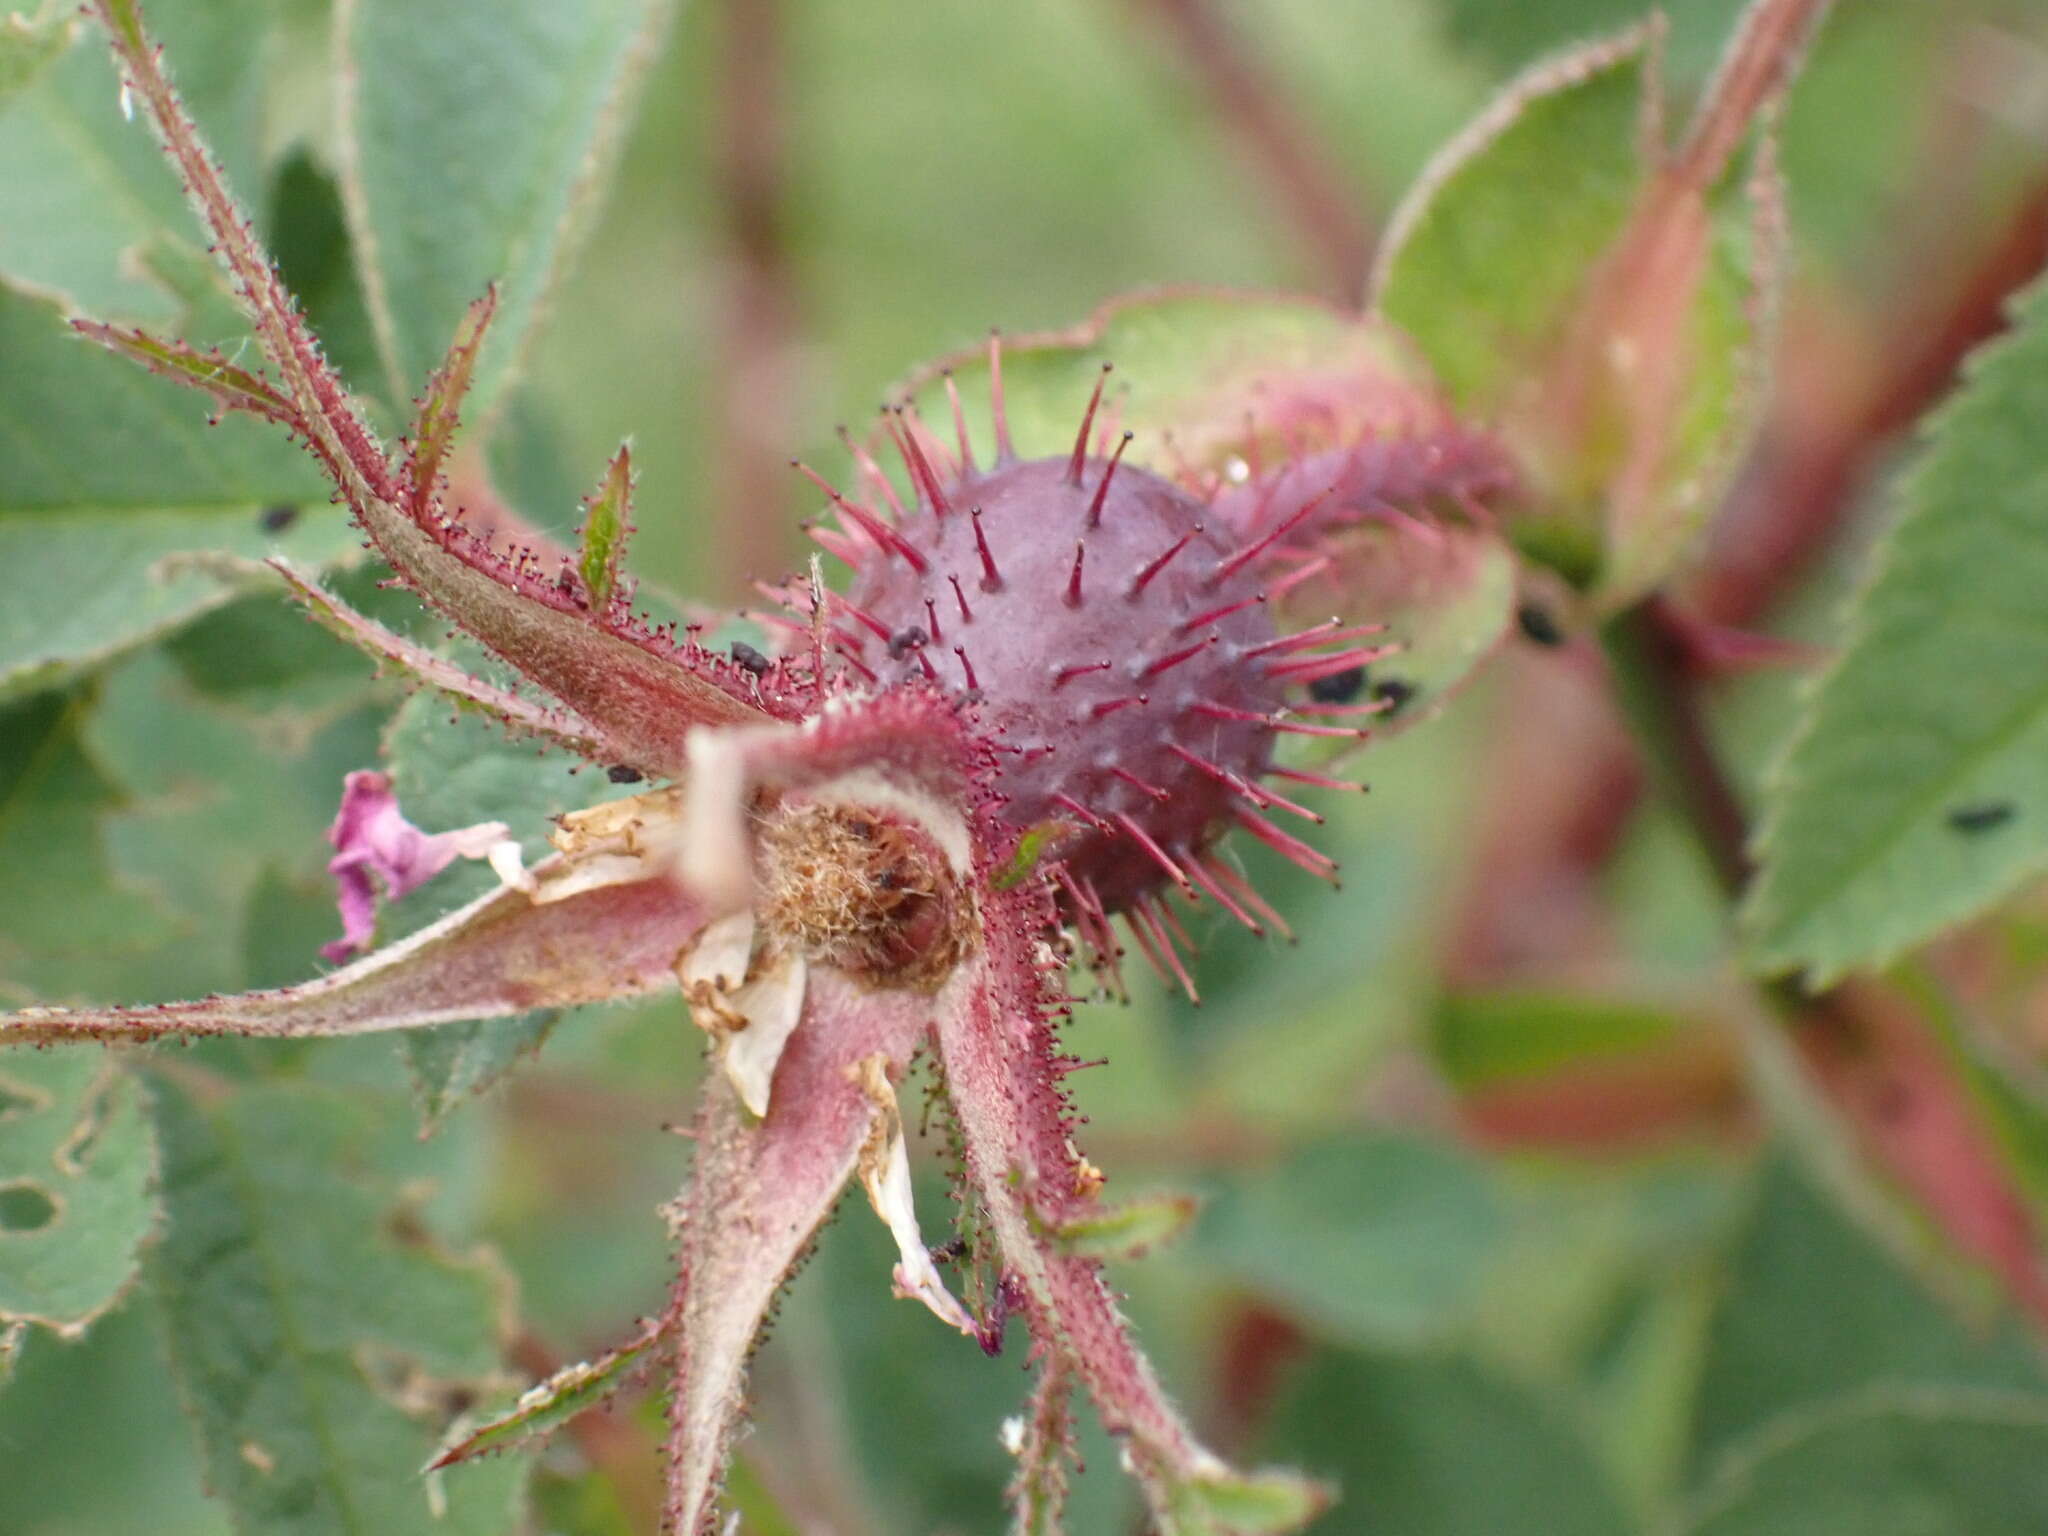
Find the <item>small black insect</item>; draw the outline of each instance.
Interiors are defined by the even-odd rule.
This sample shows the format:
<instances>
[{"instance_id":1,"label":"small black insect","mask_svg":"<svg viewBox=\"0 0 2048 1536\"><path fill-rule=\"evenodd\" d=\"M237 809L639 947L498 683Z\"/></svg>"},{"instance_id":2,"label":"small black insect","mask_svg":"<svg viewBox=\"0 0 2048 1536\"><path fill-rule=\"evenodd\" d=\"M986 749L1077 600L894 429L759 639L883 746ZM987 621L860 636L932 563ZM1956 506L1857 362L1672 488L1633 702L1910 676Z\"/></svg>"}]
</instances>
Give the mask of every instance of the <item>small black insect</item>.
<instances>
[{"instance_id":1,"label":"small black insect","mask_svg":"<svg viewBox=\"0 0 2048 1536\"><path fill-rule=\"evenodd\" d=\"M1563 643L1565 636L1550 611L1537 603L1524 603L1517 608L1517 622L1524 636L1533 643L1547 647L1554 647Z\"/></svg>"},{"instance_id":2,"label":"small black insect","mask_svg":"<svg viewBox=\"0 0 2048 1536\"><path fill-rule=\"evenodd\" d=\"M1311 700L1322 703L1347 703L1357 699L1364 689L1367 675L1365 667L1361 665L1315 679L1306 686Z\"/></svg>"},{"instance_id":3,"label":"small black insect","mask_svg":"<svg viewBox=\"0 0 2048 1536\"><path fill-rule=\"evenodd\" d=\"M734 641L730 647L731 657L737 665L757 677L763 676L769 671L771 664L768 658L754 647L742 641Z\"/></svg>"},{"instance_id":4,"label":"small black insect","mask_svg":"<svg viewBox=\"0 0 2048 1536\"><path fill-rule=\"evenodd\" d=\"M1958 832L1973 835L1991 830L2011 820L2016 814L2016 807L2010 802L1999 801L1978 803L1954 807L1947 812L1946 819L1949 827Z\"/></svg>"},{"instance_id":5,"label":"small black insect","mask_svg":"<svg viewBox=\"0 0 2048 1536\"><path fill-rule=\"evenodd\" d=\"M270 533L279 533L290 527L298 519L300 508L287 504L278 504L265 509L260 513L259 524L263 530Z\"/></svg>"},{"instance_id":6,"label":"small black insect","mask_svg":"<svg viewBox=\"0 0 2048 1536\"><path fill-rule=\"evenodd\" d=\"M1416 694L1415 686L1400 679L1388 678L1373 684L1372 698L1387 702L1386 717L1391 718L1400 713Z\"/></svg>"},{"instance_id":7,"label":"small black insect","mask_svg":"<svg viewBox=\"0 0 2048 1536\"><path fill-rule=\"evenodd\" d=\"M923 627L913 625L898 631L891 636L887 643L888 654L892 660L901 660L910 651L922 648L928 643L929 637Z\"/></svg>"},{"instance_id":8,"label":"small black insect","mask_svg":"<svg viewBox=\"0 0 2048 1536\"><path fill-rule=\"evenodd\" d=\"M607 779L614 784L629 784L641 782L644 776L640 770L624 764L616 764L606 768Z\"/></svg>"}]
</instances>

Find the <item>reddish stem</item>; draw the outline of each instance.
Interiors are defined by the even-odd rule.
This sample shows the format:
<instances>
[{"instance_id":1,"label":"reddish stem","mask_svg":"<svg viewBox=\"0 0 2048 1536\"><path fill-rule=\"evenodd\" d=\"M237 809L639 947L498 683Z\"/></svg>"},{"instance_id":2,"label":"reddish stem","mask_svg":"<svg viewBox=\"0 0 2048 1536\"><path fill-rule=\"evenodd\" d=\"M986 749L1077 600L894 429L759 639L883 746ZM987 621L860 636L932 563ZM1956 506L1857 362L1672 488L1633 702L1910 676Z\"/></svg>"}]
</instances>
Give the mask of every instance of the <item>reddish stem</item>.
<instances>
[{"instance_id":1,"label":"reddish stem","mask_svg":"<svg viewBox=\"0 0 2048 1536\"><path fill-rule=\"evenodd\" d=\"M719 10L722 33L714 175L728 256L718 392L721 408L716 490L718 582L726 593L742 593L751 579L786 566L785 519L773 514L788 505L787 444L794 439L790 403L796 398L798 307L786 238L786 71L783 12L778 0L728 0Z\"/></svg>"},{"instance_id":2,"label":"reddish stem","mask_svg":"<svg viewBox=\"0 0 2048 1536\"><path fill-rule=\"evenodd\" d=\"M1132 0L1138 8L1149 13L1209 95L1217 116L1239 140L1245 159L1295 228L1304 248L1324 274L1327 288L1341 303L1354 304L1361 301L1374 235L1360 211L1361 196L1317 143L1316 137L1290 106L1285 92L1253 56L1245 41L1206 0Z\"/></svg>"},{"instance_id":3,"label":"reddish stem","mask_svg":"<svg viewBox=\"0 0 2048 1536\"><path fill-rule=\"evenodd\" d=\"M2009 296L2048 265L2048 178L2023 199L1999 234L1979 253L1942 307L1926 319L1893 327L1895 345L1872 369L1857 358L1842 358L1828 371L1836 378L1873 380L1859 397L1800 433L1794 417L1784 440L1766 445L1758 466L1715 529L1705 571L1695 588L1696 602L1706 617L1729 626L1753 623L1802 580L1830 544L1867 475L1892 439L1946 393L1968 353L2006 327ZM1807 345L1825 338L1801 336L1796 344ZM1949 252L1945 264L1967 259Z\"/></svg>"}]
</instances>

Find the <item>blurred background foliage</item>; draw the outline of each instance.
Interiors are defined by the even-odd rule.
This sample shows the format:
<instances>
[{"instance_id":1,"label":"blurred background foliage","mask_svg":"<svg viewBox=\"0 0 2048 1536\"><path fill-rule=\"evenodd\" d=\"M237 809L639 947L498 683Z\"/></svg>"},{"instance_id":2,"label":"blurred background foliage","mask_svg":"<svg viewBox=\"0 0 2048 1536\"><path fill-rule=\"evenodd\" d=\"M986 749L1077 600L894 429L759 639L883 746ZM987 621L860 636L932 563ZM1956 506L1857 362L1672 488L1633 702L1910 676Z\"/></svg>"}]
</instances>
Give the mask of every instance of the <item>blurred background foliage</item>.
<instances>
[{"instance_id":1,"label":"blurred background foliage","mask_svg":"<svg viewBox=\"0 0 2048 1536\"><path fill-rule=\"evenodd\" d=\"M1199 1009L1140 976L1129 1006L1087 1005L1073 1024L1089 1150L1121 1190L1195 1188L1207 1203L1190 1237L1117 1272L1146 1343L1219 1450L1305 1464L1347 1490L1319 1531L1420 1535L2041 1530L2048 1396L2036 1338L1828 1138L1756 1039L1771 1029L1736 970L1714 886L1670 814L1648 797L1597 685L1563 653L1518 643L1438 721L1367 756L1372 795L1341 807L1323 841L1347 871L1335 895L1249 853L1301 935L1292 947L1206 930ZM861 420L911 366L986 333L1070 324L1122 289L1181 282L1343 292L1343 241L1312 243L1209 74L1183 3L739 0L684 7L651 67L614 183L490 436L489 479L520 516L559 536L617 440L630 434L640 475L634 569L653 588L734 603L799 557L793 453L839 468L833 424ZM103 663L15 677L0 702L0 998L165 998L300 978L334 925L322 837L343 774L391 745L409 810L428 827L506 813L528 838L594 787L386 685L264 587L223 600L200 569L200 593ZM1864 0L1832 17L1783 124L1795 243L1777 407L1695 584L1732 617L1824 643L1844 579L1882 514L1895 420L1841 448L1842 424L2012 261L2048 184L2048 22L2024 0ZM604 1347L662 1298L667 1260L656 1208L683 1176L697 1041L673 1003L526 1021L483 1042L216 1043L176 1057L153 1091L182 1104L189 1067L313 1104L347 1130L352 1198L412 1209L458 1254L487 1242L517 1285L509 1368L526 1375ZM748 1532L985 1532L1002 1528L1000 1421L1022 1398L1021 1335L992 1362L887 1293L888 1240L861 1212L837 1223L781 1311L737 1485ZM1344 205L1359 249L1427 158L1523 62L1639 14L1630 0L1243 0L1206 8ZM12 1536L202 1536L225 1529L165 1363L200 1282L160 1240L136 1286L81 1341L13 1334L0 1401L0 1530ZM158 0L173 63L334 354L372 396L387 395L337 194L327 8L317 0ZM0 275L109 317L164 319L193 298L177 200L86 38L22 86L0 79ZM657 1410L647 1403L581 1426L542 1457L534 1495L539 1528L601 1536L649 1529ZM69 619L98 600L92 549L45 555L26 441L148 464L147 439L92 450L94 421L47 420L24 373L39 334L17 314L0 367L17 569L44 570ZM235 519L224 548L329 557L353 545L338 512L234 439L190 515ZM1745 787L1785 728L1793 683L1764 671L1718 689L1715 725ZM1741 577L1743 541L1786 489L1834 498L1795 570ZM1739 10L1730 0L1676 0L1666 67L1681 96L1698 88ZM1091 1431L1072 1529L1133 1529L1112 1446ZM173 1158L278 1134L203 1105L178 1110ZM2038 1206L2048 1182L2041 1101L2011 1108ZM2048 1035L2023 998L1999 1042L2042 1069ZM2039 952L2040 916L2018 903L1982 942ZM394 624L419 621L360 570L342 584ZM416 924L464 895L457 871L397 915ZM123 620L149 600L111 577Z\"/></svg>"}]
</instances>

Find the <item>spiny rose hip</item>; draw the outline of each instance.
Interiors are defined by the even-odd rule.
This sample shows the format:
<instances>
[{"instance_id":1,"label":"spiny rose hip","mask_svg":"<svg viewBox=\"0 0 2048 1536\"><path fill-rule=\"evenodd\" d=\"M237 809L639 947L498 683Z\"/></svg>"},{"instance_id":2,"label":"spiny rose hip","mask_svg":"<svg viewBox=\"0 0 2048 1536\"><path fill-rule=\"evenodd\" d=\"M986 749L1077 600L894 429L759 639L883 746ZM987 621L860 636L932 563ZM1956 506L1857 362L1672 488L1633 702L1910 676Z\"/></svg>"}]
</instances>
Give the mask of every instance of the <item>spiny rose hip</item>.
<instances>
[{"instance_id":1,"label":"spiny rose hip","mask_svg":"<svg viewBox=\"0 0 2048 1536\"><path fill-rule=\"evenodd\" d=\"M844 527L812 530L822 545L857 568L851 594L831 600L841 660L869 687L936 686L974 703L1000 757L995 780L1002 818L1020 835L1063 825L1057 874L1063 910L1101 960L1116 951L1107 919L1121 913L1161 971L1187 983L1175 946L1187 938L1164 893L1211 899L1257 932L1273 914L1213 846L1236 823L1320 876L1334 864L1263 818L1275 806L1320 819L1258 784L1273 768L1273 744L1281 731L1354 732L1290 721L1290 692L1362 664L1355 631L1277 635L1267 608L1267 578L1286 579L1289 534L1313 511L1314 501L1273 509L1242 538L1199 497L1155 473L1123 462L1128 432L1107 455L1109 431L1095 432L1103 386L1097 383L1070 454L1020 461L1011 450L1001 406L999 350L992 371L998 453L992 468L976 466L963 429L952 453L912 413L892 412L884 420L917 494L907 508L867 455L853 449L877 504L856 503L823 482Z\"/></svg>"}]
</instances>

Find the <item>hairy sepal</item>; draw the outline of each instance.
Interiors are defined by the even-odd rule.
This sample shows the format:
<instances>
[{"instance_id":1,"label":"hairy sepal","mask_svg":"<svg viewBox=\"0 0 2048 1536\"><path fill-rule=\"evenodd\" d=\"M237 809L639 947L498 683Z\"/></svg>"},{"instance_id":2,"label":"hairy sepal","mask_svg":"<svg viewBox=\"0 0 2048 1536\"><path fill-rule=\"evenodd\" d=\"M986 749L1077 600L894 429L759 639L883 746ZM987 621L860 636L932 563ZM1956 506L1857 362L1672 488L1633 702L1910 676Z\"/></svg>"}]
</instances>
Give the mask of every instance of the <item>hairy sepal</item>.
<instances>
[{"instance_id":1,"label":"hairy sepal","mask_svg":"<svg viewBox=\"0 0 2048 1536\"><path fill-rule=\"evenodd\" d=\"M655 1362L659 1347L667 1336L672 1319L667 1315L645 1320L632 1338L592 1359L565 1366L524 1392L510 1409L466 1429L436 1454L423 1470L431 1472L482 1456L528 1446L543 1440L578 1415L600 1405L643 1378Z\"/></svg>"},{"instance_id":2,"label":"hairy sepal","mask_svg":"<svg viewBox=\"0 0 2048 1536\"><path fill-rule=\"evenodd\" d=\"M1158 1528L1168 1536L1240 1536L1297 1529L1328 1501L1316 1486L1285 1472L1242 1478L1196 1440L1134 1342L1096 1259L1074 1252L1059 1235L1100 1218L1100 1177L1073 1148L1071 1114L1058 1085L1057 1043L1051 1021L1060 964L1041 944L1054 916L1050 895L1036 882L1004 893L983 887L985 946L941 1001L936 1037L946 1085L965 1151L967 1173L1006 1270L1022 1287L1036 1342L1087 1388L1107 1429L1120 1440ZM1270 1496L1248 1501L1226 1495L1240 1488L1270 1489Z\"/></svg>"},{"instance_id":3,"label":"hairy sepal","mask_svg":"<svg viewBox=\"0 0 2048 1536\"><path fill-rule=\"evenodd\" d=\"M312 576L279 558L269 561L316 623L411 682L433 688L462 705L480 710L510 730L544 740L590 759L602 756L608 744L602 734L566 710L541 705L480 678L356 611Z\"/></svg>"},{"instance_id":4,"label":"hairy sepal","mask_svg":"<svg viewBox=\"0 0 2048 1536\"><path fill-rule=\"evenodd\" d=\"M161 338L139 328L119 327L87 319L73 319L70 325L82 336L136 362L152 372L196 388L213 397L223 410L241 410L295 431L301 430L301 419L295 405L257 372L231 364L218 350L203 351L178 340Z\"/></svg>"},{"instance_id":5,"label":"hairy sepal","mask_svg":"<svg viewBox=\"0 0 2048 1536\"><path fill-rule=\"evenodd\" d=\"M689 1187L679 1201L679 1276L669 1312L675 1340L675 1383L670 1405L667 1528L683 1536L717 1531L717 1505L734 1428L742 1410L746 1368L772 1303L856 1173L881 1112L863 1083L864 1065L877 1058L900 1069L930 1028L936 1001L927 994L868 989L826 968L816 968L809 981L803 1017L780 1058L767 1114L756 1121L721 1074L709 1076L695 1131L698 1152Z\"/></svg>"},{"instance_id":6,"label":"hairy sepal","mask_svg":"<svg viewBox=\"0 0 2048 1536\"><path fill-rule=\"evenodd\" d=\"M125 85L141 101L212 238L213 248L292 408L290 427L300 433L388 564L405 583L524 675L551 691L606 736L607 756L648 773L672 774L682 766L684 737L694 723L731 724L796 712L778 673L763 682L687 641L675 642L615 606L591 613L572 574L545 572L535 562L504 555L444 514L438 495L439 472L494 304L488 294L464 316L448 358L426 389L412 464L395 468L331 369L161 67L160 50L145 32L136 0L95 0L94 11L108 28Z\"/></svg>"},{"instance_id":7,"label":"hairy sepal","mask_svg":"<svg viewBox=\"0 0 2048 1536\"><path fill-rule=\"evenodd\" d=\"M622 445L608 464L601 484L585 501L585 514L579 537L577 571L587 600L594 611L606 611L619 590L625 545L631 527L633 477L629 445Z\"/></svg>"},{"instance_id":8,"label":"hairy sepal","mask_svg":"<svg viewBox=\"0 0 2048 1536\"><path fill-rule=\"evenodd\" d=\"M430 926L315 981L288 988L182 1002L122 1007L34 1008L0 1016L0 1044L46 1044L69 1040L146 1041L168 1036L237 1035L263 1037L343 1036L510 1015L661 990L675 985L673 962L702 924L702 907L664 876L618 881L550 900L551 888L575 875L572 861L555 857L534 868L535 894L503 885Z\"/></svg>"}]
</instances>

